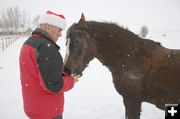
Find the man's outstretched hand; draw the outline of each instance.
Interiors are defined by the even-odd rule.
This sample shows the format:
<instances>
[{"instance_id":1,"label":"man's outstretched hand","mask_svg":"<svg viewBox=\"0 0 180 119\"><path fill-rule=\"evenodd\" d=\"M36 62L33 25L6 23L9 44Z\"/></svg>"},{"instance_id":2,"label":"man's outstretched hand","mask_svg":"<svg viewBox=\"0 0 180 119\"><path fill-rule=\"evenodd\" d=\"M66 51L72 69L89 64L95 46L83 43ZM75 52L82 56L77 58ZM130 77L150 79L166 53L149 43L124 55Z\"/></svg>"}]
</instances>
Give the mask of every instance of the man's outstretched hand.
<instances>
[{"instance_id":1,"label":"man's outstretched hand","mask_svg":"<svg viewBox=\"0 0 180 119\"><path fill-rule=\"evenodd\" d=\"M83 75L78 74L80 75L72 76L74 79L74 83L78 82L80 77Z\"/></svg>"}]
</instances>

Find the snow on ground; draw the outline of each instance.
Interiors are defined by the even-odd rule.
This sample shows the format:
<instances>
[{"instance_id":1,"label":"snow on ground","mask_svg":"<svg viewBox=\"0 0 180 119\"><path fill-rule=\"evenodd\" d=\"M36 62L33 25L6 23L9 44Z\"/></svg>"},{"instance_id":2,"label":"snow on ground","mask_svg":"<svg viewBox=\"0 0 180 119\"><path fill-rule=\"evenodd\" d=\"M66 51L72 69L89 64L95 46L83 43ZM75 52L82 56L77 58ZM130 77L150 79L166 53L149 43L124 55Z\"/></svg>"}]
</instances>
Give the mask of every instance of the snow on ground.
<instances>
[{"instance_id":1,"label":"snow on ground","mask_svg":"<svg viewBox=\"0 0 180 119\"><path fill-rule=\"evenodd\" d=\"M124 119L125 115L125 111L122 98L115 90L113 86L112 79L111 75L107 68L103 66L97 59L90 62L89 67L84 71L83 75L80 79L80 81L76 83L74 88L70 91L65 94L65 110L63 115L65 119ZM3 52L0 52L0 82L1 80L0 87L0 119L27 119L23 111L21 88L19 76L19 65L18 61L20 49L22 45L26 38L20 38ZM148 103L143 102L142 105L141 119L164 119L165 113L164 111L160 110L153 105ZM180 36L171 37L175 35L170 34L166 36L158 36L155 34L150 34L148 37L156 40L162 42L162 44L170 48L180 48L178 39ZM63 46L61 51L64 56L65 49L64 45L64 41L61 39L58 43Z\"/></svg>"},{"instance_id":2,"label":"snow on ground","mask_svg":"<svg viewBox=\"0 0 180 119\"><path fill-rule=\"evenodd\" d=\"M6 48L4 52L1 52L0 57L0 68L1 66L0 73L0 82L1 80L0 87L0 119L25 119L25 116L23 112L22 104L21 87L19 77L19 68L18 59L20 48L24 40L24 38L20 38L19 40L12 44L11 45L10 47Z\"/></svg>"}]
</instances>

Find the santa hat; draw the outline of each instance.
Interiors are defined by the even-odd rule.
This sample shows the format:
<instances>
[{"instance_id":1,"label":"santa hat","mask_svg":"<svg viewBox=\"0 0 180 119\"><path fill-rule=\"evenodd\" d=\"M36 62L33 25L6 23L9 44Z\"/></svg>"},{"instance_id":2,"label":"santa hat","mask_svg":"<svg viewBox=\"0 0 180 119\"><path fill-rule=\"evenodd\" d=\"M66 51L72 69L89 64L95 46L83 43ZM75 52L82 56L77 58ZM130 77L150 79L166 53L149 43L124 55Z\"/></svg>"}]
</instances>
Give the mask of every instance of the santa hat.
<instances>
[{"instance_id":1,"label":"santa hat","mask_svg":"<svg viewBox=\"0 0 180 119\"><path fill-rule=\"evenodd\" d=\"M66 26L66 22L65 18L62 14L58 14L54 13L51 11L47 11L46 14L40 16L39 20L39 24L46 24L47 22L47 24L55 26L62 29L63 30L64 30Z\"/></svg>"}]
</instances>

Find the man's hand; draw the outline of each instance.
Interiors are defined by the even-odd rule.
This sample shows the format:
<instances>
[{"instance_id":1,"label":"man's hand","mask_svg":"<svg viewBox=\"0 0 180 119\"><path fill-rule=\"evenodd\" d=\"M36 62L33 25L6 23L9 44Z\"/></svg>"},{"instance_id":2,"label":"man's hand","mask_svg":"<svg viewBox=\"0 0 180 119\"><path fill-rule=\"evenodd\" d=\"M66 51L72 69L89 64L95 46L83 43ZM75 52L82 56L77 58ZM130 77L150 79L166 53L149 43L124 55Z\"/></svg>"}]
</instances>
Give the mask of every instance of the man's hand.
<instances>
[{"instance_id":1,"label":"man's hand","mask_svg":"<svg viewBox=\"0 0 180 119\"><path fill-rule=\"evenodd\" d=\"M74 83L78 82L80 77L83 75L78 74L80 75L73 76L74 80Z\"/></svg>"}]
</instances>

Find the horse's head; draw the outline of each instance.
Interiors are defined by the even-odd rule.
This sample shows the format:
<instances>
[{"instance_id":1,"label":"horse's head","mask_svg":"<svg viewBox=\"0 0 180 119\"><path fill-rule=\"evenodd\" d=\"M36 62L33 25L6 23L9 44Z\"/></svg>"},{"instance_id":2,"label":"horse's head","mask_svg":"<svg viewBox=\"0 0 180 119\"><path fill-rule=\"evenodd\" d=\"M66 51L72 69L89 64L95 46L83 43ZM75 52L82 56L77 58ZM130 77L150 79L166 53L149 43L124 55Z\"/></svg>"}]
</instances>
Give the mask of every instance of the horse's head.
<instances>
[{"instance_id":1,"label":"horse's head","mask_svg":"<svg viewBox=\"0 0 180 119\"><path fill-rule=\"evenodd\" d=\"M97 51L96 48L96 42L91 36L89 32L88 25L83 14L82 15L78 23L77 24L73 24L68 30L67 33L67 42L66 44L67 48L65 60L65 66L64 68L66 73L70 75L77 75L82 73L85 68L86 68L88 64L95 56Z\"/></svg>"}]
</instances>

